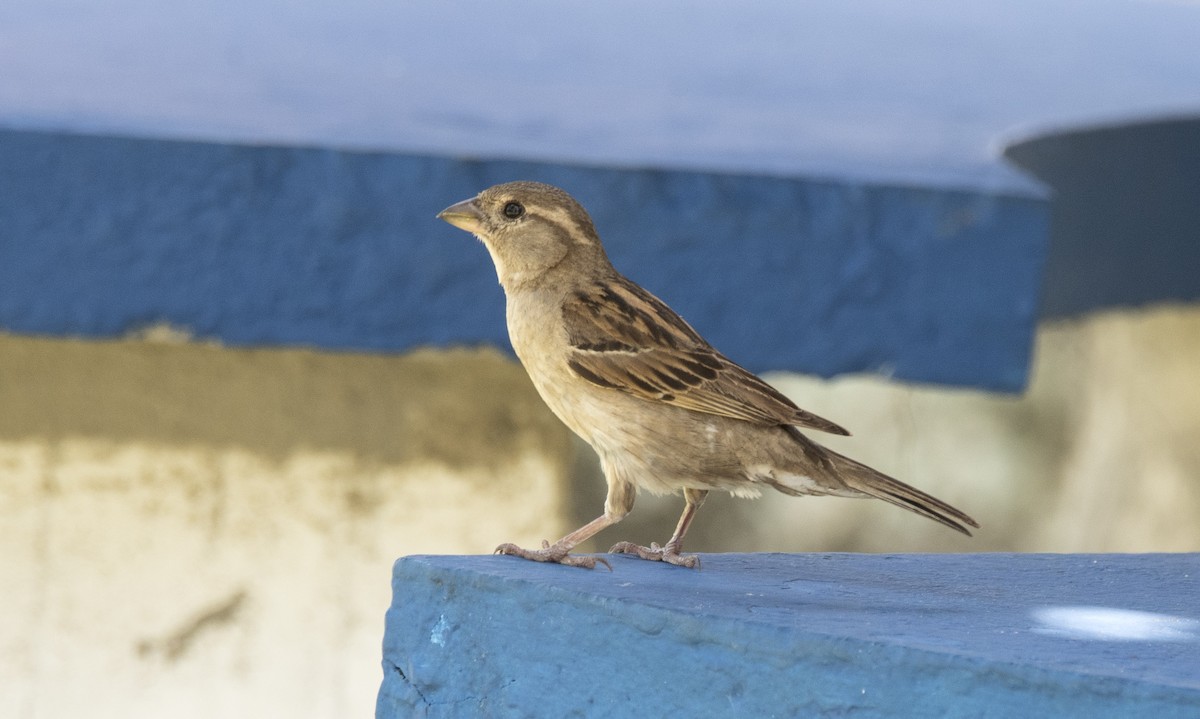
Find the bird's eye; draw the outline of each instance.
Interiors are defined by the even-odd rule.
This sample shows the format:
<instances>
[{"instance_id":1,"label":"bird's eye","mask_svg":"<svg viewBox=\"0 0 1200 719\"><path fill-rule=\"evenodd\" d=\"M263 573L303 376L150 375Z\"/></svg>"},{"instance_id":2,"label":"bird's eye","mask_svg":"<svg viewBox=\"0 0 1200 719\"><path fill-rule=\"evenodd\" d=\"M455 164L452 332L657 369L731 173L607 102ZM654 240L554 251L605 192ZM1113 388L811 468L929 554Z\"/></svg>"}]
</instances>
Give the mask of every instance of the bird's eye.
<instances>
[{"instance_id":1,"label":"bird's eye","mask_svg":"<svg viewBox=\"0 0 1200 719\"><path fill-rule=\"evenodd\" d=\"M520 203L513 201L506 204L503 211L505 216L510 219L516 219L522 216L525 212L525 208Z\"/></svg>"}]
</instances>

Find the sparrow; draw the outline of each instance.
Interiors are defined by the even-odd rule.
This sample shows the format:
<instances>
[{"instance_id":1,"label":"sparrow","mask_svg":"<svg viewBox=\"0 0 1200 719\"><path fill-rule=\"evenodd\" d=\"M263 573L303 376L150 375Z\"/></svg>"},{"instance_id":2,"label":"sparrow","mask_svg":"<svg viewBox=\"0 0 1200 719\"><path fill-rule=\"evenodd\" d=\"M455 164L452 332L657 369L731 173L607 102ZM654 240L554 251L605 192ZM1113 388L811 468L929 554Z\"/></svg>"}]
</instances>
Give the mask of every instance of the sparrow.
<instances>
[{"instance_id":1,"label":"sparrow","mask_svg":"<svg viewBox=\"0 0 1200 719\"><path fill-rule=\"evenodd\" d=\"M577 545L619 521L631 511L638 489L660 494L682 492L685 504L675 530L664 546L619 542L608 551L688 567L699 567L698 556L682 554L684 537L709 491L725 491L739 497L758 497L765 488L796 496L877 497L967 534L979 525L970 516L934 497L823 446L808 437L801 429L848 435L843 427L802 409L770 385L721 354L660 299L614 270L587 211L564 190L545 184L522 181L496 185L439 213L437 217L476 236L488 250L506 297L506 320L511 344L543 400L559 418L597 452L608 488L603 514L552 544L545 540L539 550L501 543L495 553L592 569L605 559L570 553Z\"/></svg>"}]
</instances>

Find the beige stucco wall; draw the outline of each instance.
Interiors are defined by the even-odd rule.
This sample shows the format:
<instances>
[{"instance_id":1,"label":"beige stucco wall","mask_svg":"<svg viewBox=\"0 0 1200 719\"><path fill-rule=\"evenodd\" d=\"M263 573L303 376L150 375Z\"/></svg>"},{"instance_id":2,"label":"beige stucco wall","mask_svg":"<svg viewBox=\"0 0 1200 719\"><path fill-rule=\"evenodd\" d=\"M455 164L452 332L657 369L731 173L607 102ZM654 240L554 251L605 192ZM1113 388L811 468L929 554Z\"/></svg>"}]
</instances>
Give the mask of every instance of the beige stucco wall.
<instances>
[{"instance_id":1,"label":"beige stucco wall","mask_svg":"<svg viewBox=\"0 0 1200 719\"><path fill-rule=\"evenodd\" d=\"M391 560L406 553L488 553L501 540L534 544L600 512L603 492L593 464L542 406L520 368L496 351L419 352L405 356L371 356L288 349L238 350L191 342L176 333L156 331L143 338L104 342L0 336L0 607L0 717L370 716L379 679L379 651ZM1031 388L1022 398L900 384L863 376L826 382L781 374L771 378L804 406L849 426L856 436L829 443L967 509L985 526L973 540L879 502L821 498L710 499L696 522L691 548L709 551L925 550L1112 551L1200 551L1200 308L1113 313L1042 328ZM600 549L619 539L663 540L673 526L679 500L642 498L628 522L601 535Z\"/></svg>"},{"instance_id":2,"label":"beige stucco wall","mask_svg":"<svg viewBox=\"0 0 1200 719\"><path fill-rule=\"evenodd\" d=\"M390 562L404 553L483 553L504 539L529 543L564 529L562 484L570 447L566 431L541 405L520 368L493 351L420 352L404 357L341 355L295 350L235 350L201 345L137 341L97 342L0 337L0 623L0 717L339 717L370 716L378 683L383 612L390 602Z\"/></svg>"}]
</instances>

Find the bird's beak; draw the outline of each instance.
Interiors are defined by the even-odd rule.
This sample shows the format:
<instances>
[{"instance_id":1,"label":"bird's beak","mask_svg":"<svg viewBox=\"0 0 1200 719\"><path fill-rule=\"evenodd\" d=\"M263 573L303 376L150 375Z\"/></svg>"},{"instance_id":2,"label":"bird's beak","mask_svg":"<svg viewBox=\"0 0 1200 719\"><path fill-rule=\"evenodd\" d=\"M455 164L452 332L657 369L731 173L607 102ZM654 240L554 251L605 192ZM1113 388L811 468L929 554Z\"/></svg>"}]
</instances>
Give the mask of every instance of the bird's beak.
<instances>
[{"instance_id":1,"label":"bird's beak","mask_svg":"<svg viewBox=\"0 0 1200 719\"><path fill-rule=\"evenodd\" d=\"M478 233L481 227L482 214L475 201L475 197L453 205L440 212L437 217L459 228L472 233Z\"/></svg>"}]
</instances>

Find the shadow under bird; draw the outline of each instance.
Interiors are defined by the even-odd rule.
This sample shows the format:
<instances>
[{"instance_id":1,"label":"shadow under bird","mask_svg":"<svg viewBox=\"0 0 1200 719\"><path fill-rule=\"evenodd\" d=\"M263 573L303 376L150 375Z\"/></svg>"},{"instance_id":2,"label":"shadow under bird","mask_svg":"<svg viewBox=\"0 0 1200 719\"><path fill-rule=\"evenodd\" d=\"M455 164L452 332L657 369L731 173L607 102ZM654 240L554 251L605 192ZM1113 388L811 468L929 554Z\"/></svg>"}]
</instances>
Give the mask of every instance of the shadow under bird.
<instances>
[{"instance_id":1,"label":"shadow under bird","mask_svg":"<svg viewBox=\"0 0 1200 719\"><path fill-rule=\"evenodd\" d=\"M696 568L697 556L681 554L684 535L710 490L756 498L764 487L788 494L880 498L966 534L979 525L967 514L932 496L818 444L800 431L804 428L847 436L841 426L801 409L773 387L718 352L661 300L615 271L586 210L564 190L535 182L511 182L490 188L439 213L439 218L478 237L488 249L507 299L507 324L512 346L550 410L597 451L608 487L603 515L539 550L502 543L495 552L537 561L591 568L605 559L570 554L575 546L622 519L632 508L638 488L657 494L683 492L686 506L668 543L644 547L621 541L609 551Z\"/></svg>"}]
</instances>

